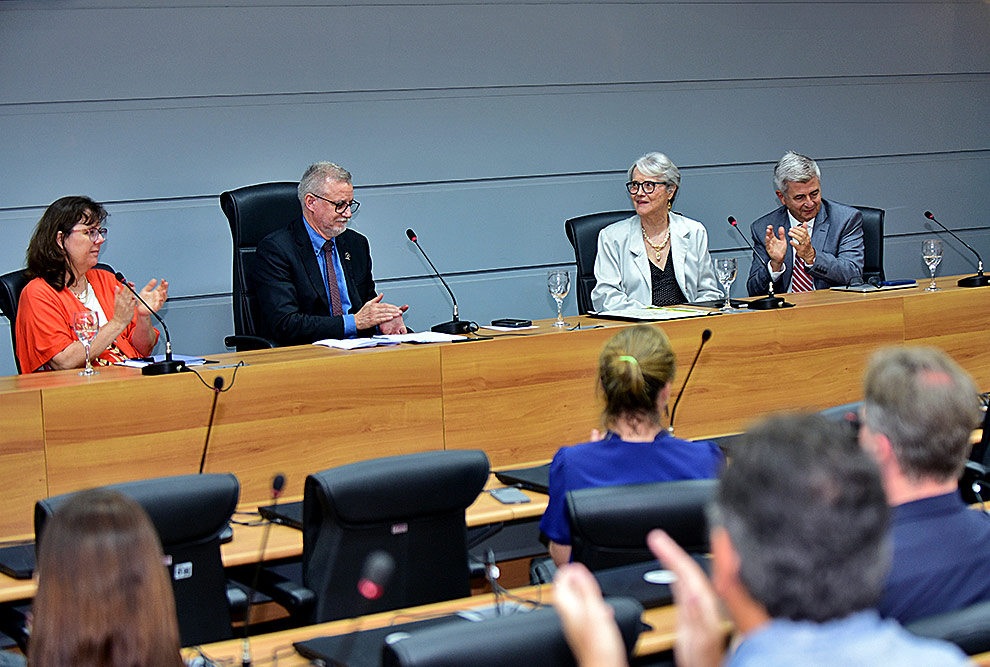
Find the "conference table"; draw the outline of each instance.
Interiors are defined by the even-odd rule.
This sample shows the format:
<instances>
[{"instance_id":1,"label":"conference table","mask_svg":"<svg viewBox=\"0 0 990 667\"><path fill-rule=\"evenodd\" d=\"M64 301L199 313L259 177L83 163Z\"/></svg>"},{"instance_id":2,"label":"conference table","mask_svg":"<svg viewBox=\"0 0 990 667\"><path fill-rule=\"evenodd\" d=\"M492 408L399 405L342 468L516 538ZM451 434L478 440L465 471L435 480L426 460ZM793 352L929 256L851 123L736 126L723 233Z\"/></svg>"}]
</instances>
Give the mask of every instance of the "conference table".
<instances>
[{"instance_id":1,"label":"conference table","mask_svg":"<svg viewBox=\"0 0 990 667\"><path fill-rule=\"evenodd\" d=\"M597 357L603 343L627 323L574 315L567 319L580 329L556 329L548 319L533 329L508 333L480 331L484 335L464 342L340 351L314 345L215 355L193 373L151 377L127 367L101 368L99 375L86 377L67 371L0 378L0 482L6 490L5 512L0 517L0 536L32 535L33 503L40 498L110 483L197 472L208 431L207 472L233 472L240 479L242 503L262 503L275 473L287 474L287 495L300 495L307 474L363 459L437 449L482 449L495 468L547 461L560 446L586 440L601 411L596 389ZM990 386L990 288L959 289L952 277L939 279L940 292L925 292L922 287L865 294L830 291L786 295L794 307L770 311L743 311L660 323L680 360L681 375L694 355L705 329L713 332L676 412L676 434L685 438L710 437L739 432L760 415L779 410L815 410L859 399L862 371L871 352L879 346L905 343L934 345L948 351L984 389ZM224 392L215 395L212 380L219 375L224 381ZM218 401L210 429L213 397Z\"/></svg>"}]
</instances>

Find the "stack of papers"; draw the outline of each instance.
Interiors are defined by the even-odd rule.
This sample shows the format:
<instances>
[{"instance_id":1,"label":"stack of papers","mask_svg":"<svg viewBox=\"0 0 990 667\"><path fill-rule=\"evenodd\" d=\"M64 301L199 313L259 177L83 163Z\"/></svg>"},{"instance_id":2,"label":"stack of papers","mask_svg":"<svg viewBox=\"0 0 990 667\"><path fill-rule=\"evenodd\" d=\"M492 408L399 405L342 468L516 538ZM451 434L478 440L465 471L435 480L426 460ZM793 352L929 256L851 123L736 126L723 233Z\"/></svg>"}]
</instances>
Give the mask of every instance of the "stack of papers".
<instances>
[{"instance_id":1,"label":"stack of papers","mask_svg":"<svg viewBox=\"0 0 990 667\"><path fill-rule=\"evenodd\" d=\"M449 342L466 339L464 335L454 335L435 332L413 333L385 335L378 335L368 338L338 339L326 339L317 341L313 344L338 349L349 350L381 346L396 345L400 343L417 343L415 344Z\"/></svg>"},{"instance_id":2,"label":"stack of papers","mask_svg":"<svg viewBox=\"0 0 990 667\"><path fill-rule=\"evenodd\" d=\"M174 354L171 357L176 361L183 361L186 366L196 366L205 364L205 358ZM116 364L118 365L135 368L142 368L149 365L149 361L137 359L128 359ZM154 362L160 362L165 360L165 354L159 354L152 357Z\"/></svg>"},{"instance_id":3,"label":"stack of papers","mask_svg":"<svg viewBox=\"0 0 990 667\"><path fill-rule=\"evenodd\" d=\"M608 319L615 319L631 321L662 321L711 315L718 311L705 310L686 306L634 308L594 313L588 313L593 316Z\"/></svg>"}]
</instances>

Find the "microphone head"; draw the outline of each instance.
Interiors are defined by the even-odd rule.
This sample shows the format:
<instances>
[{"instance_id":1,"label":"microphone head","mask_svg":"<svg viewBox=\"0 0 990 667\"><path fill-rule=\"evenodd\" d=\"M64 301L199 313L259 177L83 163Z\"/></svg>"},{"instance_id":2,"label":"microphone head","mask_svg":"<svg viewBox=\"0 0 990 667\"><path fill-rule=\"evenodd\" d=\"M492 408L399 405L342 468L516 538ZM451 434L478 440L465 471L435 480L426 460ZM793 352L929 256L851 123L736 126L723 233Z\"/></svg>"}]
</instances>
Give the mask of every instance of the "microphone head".
<instances>
[{"instance_id":1,"label":"microphone head","mask_svg":"<svg viewBox=\"0 0 990 667\"><path fill-rule=\"evenodd\" d=\"M122 273L118 271L115 275L116 280L122 283L126 283L125 277Z\"/></svg>"},{"instance_id":2,"label":"microphone head","mask_svg":"<svg viewBox=\"0 0 990 667\"><path fill-rule=\"evenodd\" d=\"M929 219L934 219L934 218L933 214L929 211L925 211L924 214L925 217Z\"/></svg>"},{"instance_id":3,"label":"microphone head","mask_svg":"<svg viewBox=\"0 0 990 667\"><path fill-rule=\"evenodd\" d=\"M730 225L734 226L738 225L736 219L732 216L728 216L727 220Z\"/></svg>"},{"instance_id":4,"label":"microphone head","mask_svg":"<svg viewBox=\"0 0 990 667\"><path fill-rule=\"evenodd\" d=\"M710 329L706 329L701 333L701 338L703 343L708 341L712 336L712 332Z\"/></svg>"},{"instance_id":5,"label":"microphone head","mask_svg":"<svg viewBox=\"0 0 990 667\"><path fill-rule=\"evenodd\" d=\"M218 391L223 389L224 383L224 378L221 376L215 376L213 383L213 388Z\"/></svg>"},{"instance_id":6,"label":"microphone head","mask_svg":"<svg viewBox=\"0 0 990 667\"><path fill-rule=\"evenodd\" d=\"M410 241L415 242L417 241L417 236L413 230L411 229L406 229L406 234Z\"/></svg>"},{"instance_id":7,"label":"microphone head","mask_svg":"<svg viewBox=\"0 0 990 667\"><path fill-rule=\"evenodd\" d=\"M378 600L385 592L385 587L393 575L395 567L395 562L392 556L385 551L377 550L370 554L365 561L358 584L358 593L367 600Z\"/></svg>"},{"instance_id":8,"label":"microphone head","mask_svg":"<svg viewBox=\"0 0 990 667\"><path fill-rule=\"evenodd\" d=\"M281 493L284 487L286 480L285 474L279 473L274 476L272 483L272 493L273 497L278 497Z\"/></svg>"}]
</instances>

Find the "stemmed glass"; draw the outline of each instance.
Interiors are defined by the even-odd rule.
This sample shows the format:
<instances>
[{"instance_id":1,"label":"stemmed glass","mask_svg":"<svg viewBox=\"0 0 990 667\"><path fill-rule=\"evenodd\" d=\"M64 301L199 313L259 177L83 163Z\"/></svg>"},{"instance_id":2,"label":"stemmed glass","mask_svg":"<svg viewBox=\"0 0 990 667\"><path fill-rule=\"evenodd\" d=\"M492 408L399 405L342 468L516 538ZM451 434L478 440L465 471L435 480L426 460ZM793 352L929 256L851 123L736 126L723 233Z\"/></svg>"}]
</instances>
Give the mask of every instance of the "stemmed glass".
<instances>
[{"instance_id":1,"label":"stemmed glass","mask_svg":"<svg viewBox=\"0 0 990 667\"><path fill-rule=\"evenodd\" d=\"M735 280L737 273L737 259L733 257L731 258L717 258L715 261L715 268L716 276L722 287L725 293L725 300L724 304L720 309L721 312L732 311L729 293L731 285Z\"/></svg>"},{"instance_id":2,"label":"stemmed glass","mask_svg":"<svg viewBox=\"0 0 990 667\"><path fill-rule=\"evenodd\" d=\"M569 272L565 271L551 271L548 273L547 282L549 292L556 302L558 310L557 321L551 326L558 327L564 327L568 326L562 316L562 306L563 300L569 292L570 284Z\"/></svg>"},{"instance_id":3,"label":"stemmed glass","mask_svg":"<svg viewBox=\"0 0 990 667\"><path fill-rule=\"evenodd\" d=\"M73 318L73 326L75 334L85 348L86 358L85 369L78 374L82 375L93 375L99 373L91 367L90 352L91 344L99 329L99 323L97 313L89 310L74 313Z\"/></svg>"},{"instance_id":4,"label":"stemmed glass","mask_svg":"<svg viewBox=\"0 0 990 667\"><path fill-rule=\"evenodd\" d=\"M942 258L942 242L938 239L927 239L923 240L922 249L923 258L931 273L931 285L924 291L940 291L936 286L935 277L935 271Z\"/></svg>"}]
</instances>

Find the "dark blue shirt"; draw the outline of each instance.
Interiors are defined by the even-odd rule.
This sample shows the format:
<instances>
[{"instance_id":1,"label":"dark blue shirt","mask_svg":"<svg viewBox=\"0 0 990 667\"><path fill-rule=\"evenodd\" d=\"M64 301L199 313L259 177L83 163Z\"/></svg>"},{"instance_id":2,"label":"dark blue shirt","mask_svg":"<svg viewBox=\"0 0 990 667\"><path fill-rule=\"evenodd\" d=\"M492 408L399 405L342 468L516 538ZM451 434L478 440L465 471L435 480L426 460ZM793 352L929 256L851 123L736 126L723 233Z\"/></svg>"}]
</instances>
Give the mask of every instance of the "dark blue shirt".
<instances>
[{"instance_id":1,"label":"dark blue shirt","mask_svg":"<svg viewBox=\"0 0 990 667\"><path fill-rule=\"evenodd\" d=\"M914 501L894 507L892 511L891 537L893 544L893 560L880 609L882 615L907 623L930 616L963 608L979 602L990 600L990 579L985 568L990 561L990 516L981 511L968 509L956 491L948 494Z\"/></svg>"},{"instance_id":2,"label":"dark blue shirt","mask_svg":"<svg viewBox=\"0 0 990 667\"><path fill-rule=\"evenodd\" d=\"M715 444L707 441L693 442L677 439L663 430L652 442L629 442L610 432L604 440L561 448L554 457L549 471L549 503L540 523L541 531L558 544L571 545L571 536L566 507L566 492L584 488L653 482L716 478L723 460L721 452Z\"/></svg>"}]
</instances>

